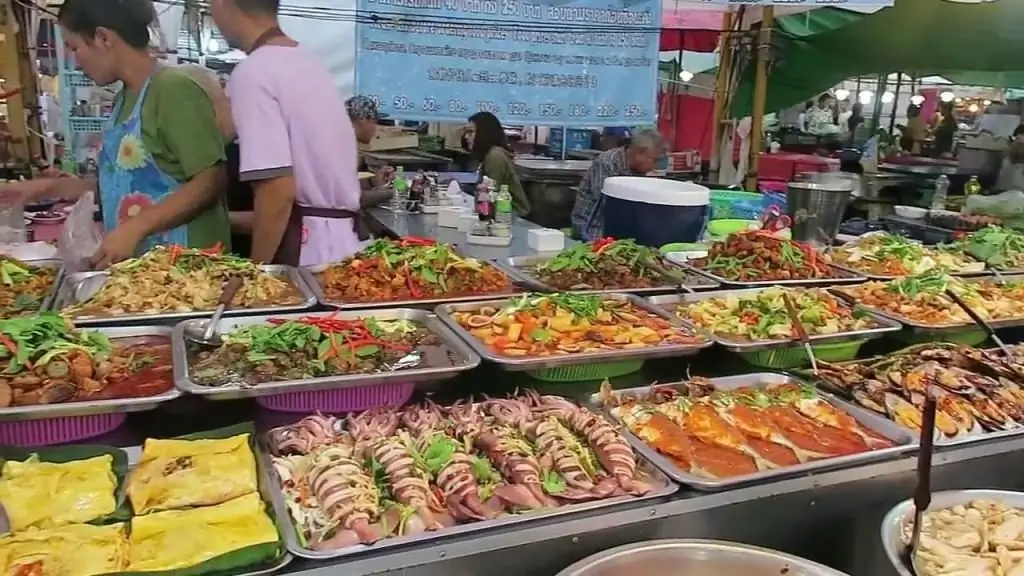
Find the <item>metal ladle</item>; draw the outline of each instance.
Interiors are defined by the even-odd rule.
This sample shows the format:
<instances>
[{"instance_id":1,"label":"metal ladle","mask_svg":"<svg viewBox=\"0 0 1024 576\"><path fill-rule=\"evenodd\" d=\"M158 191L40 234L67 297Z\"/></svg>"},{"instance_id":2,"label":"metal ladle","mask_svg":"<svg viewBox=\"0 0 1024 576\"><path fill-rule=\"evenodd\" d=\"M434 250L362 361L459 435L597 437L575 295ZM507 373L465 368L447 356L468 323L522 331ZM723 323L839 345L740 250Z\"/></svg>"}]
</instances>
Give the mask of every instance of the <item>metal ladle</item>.
<instances>
[{"instance_id":1,"label":"metal ladle","mask_svg":"<svg viewBox=\"0 0 1024 576\"><path fill-rule=\"evenodd\" d=\"M184 337L188 340L198 344L212 346L219 346L221 342L221 337L217 330L220 321L225 311L242 285L244 280L241 276L233 276L223 286L220 298L211 318L205 321L191 322L185 326Z\"/></svg>"},{"instance_id":2,"label":"metal ladle","mask_svg":"<svg viewBox=\"0 0 1024 576\"><path fill-rule=\"evenodd\" d=\"M936 401L930 383L926 392L924 405L922 411L922 425L920 435L916 478L917 482L914 493L914 521L910 542L902 551L902 558L904 565L910 568L914 573L919 575L923 573L916 564L916 551L920 545L920 541L924 514L931 502L931 467L935 432L934 428L936 409Z\"/></svg>"}]
</instances>

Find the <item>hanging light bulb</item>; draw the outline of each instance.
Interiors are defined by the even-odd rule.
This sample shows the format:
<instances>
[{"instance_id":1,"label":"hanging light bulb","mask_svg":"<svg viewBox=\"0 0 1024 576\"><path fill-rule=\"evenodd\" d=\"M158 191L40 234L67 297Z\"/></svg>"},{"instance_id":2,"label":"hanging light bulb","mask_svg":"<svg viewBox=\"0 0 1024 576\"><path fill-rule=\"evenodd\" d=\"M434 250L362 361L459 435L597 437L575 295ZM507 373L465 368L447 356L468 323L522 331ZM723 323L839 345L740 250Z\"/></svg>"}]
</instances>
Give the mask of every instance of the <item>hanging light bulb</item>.
<instances>
[{"instance_id":1,"label":"hanging light bulb","mask_svg":"<svg viewBox=\"0 0 1024 576\"><path fill-rule=\"evenodd\" d=\"M687 70L682 70L679 74L680 79L684 82L688 82L693 79L694 73Z\"/></svg>"},{"instance_id":2,"label":"hanging light bulb","mask_svg":"<svg viewBox=\"0 0 1024 576\"><path fill-rule=\"evenodd\" d=\"M992 105L992 100L988 99L986 99L983 101L983 105L987 107Z\"/></svg>"},{"instance_id":3,"label":"hanging light bulb","mask_svg":"<svg viewBox=\"0 0 1024 576\"><path fill-rule=\"evenodd\" d=\"M939 97L942 102L947 103L952 102L955 98L953 91L947 91L940 92Z\"/></svg>"},{"instance_id":4,"label":"hanging light bulb","mask_svg":"<svg viewBox=\"0 0 1024 576\"><path fill-rule=\"evenodd\" d=\"M924 102L926 98L922 95L918 94L914 94L910 99L911 103L916 106L920 106Z\"/></svg>"},{"instance_id":5,"label":"hanging light bulb","mask_svg":"<svg viewBox=\"0 0 1024 576\"><path fill-rule=\"evenodd\" d=\"M973 103L968 106L968 111L972 113L977 113L980 109L979 105L975 103Z\"/></svg>"},{"instance_id":6,"label":"hanging light bulb","mask_svg":"<svg viewBox=\"0 0 1024 576\"><path fill-rule=\"evenodd\" d=\"M869 90L863 90L858 95L858 101L863 105L867 105L871 103L874 97L874 93Z\"/></svg>"},{"instance_id":7,"label":"hanging light bulb","mask_svg":"<svg viewBox=\"0 0 1024 576\"><path fill-rule=\"evenodd\" d=\"M850 91L845 89L837 89L835 92L835 98L839 101L845 101L850 95Z\"/></svg>"},{"instance_id":8,"label":"hanging light bulb","mask_svg":"<svg viewBox=\"0 0 1024 576\"><path fill-rule=\"evenodd\" d=\"M885 104L892 103L895 98L895 94L890 91L885 91L881 97L881 101Z\"/></svg>"}]
</instances>

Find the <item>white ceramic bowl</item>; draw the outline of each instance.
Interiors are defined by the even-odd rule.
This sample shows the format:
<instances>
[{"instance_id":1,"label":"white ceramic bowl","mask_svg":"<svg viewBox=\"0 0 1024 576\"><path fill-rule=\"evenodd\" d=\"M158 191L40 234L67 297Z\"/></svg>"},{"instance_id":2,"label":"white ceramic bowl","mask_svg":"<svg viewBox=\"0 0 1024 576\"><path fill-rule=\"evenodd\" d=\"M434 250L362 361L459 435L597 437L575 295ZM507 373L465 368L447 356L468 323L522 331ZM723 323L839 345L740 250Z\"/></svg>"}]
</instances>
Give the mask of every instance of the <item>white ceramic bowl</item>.
<instances>
[{"instance_id":1,"label":"white ceramic bowl","mask_svg":"<svg viewBox=\"0 0 1024 576\"><path fill-rule=\"evenodd\" d=\"M912 219L923 219L928 213L927 209L911 206L897 206L894 208L896 216Z\"/></svg>"}]
</instances>

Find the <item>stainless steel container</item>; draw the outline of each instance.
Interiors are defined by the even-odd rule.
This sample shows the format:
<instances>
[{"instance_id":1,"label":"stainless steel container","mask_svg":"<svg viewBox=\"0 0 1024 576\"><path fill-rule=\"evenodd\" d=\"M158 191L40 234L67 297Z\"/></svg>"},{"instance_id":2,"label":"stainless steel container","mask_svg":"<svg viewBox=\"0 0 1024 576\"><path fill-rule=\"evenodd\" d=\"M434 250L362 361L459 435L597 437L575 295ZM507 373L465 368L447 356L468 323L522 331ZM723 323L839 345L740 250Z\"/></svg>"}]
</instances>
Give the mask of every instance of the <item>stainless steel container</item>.
<instances>
[{"instance_id":1,"label":"stainless steel container","mask_svg":"<svg viewBox=\"0 0 1024 576\"><path fill-rule=\"evenodd\" d=\"M851 199L853 189L858 183L848 175L837 173L798 174L798 181L787 184L787 211L792 221L792 239L807 242L818 248L830 247L838 232L845 210Z\"/></svg>"},{"instance_id":2,"label":"stainless steel container","mask_svg":"<svg viewBox=\"0 0 1024 576\"><path fill-rule=\"evenodd\" d=\"M731 542L693 539L659 540L636 543L614 548L591 556L561 571L555 576L619 576L630 574L649 576L845 576L844 573L804 559L768 549Z\"/></svg>"}]
</instances>

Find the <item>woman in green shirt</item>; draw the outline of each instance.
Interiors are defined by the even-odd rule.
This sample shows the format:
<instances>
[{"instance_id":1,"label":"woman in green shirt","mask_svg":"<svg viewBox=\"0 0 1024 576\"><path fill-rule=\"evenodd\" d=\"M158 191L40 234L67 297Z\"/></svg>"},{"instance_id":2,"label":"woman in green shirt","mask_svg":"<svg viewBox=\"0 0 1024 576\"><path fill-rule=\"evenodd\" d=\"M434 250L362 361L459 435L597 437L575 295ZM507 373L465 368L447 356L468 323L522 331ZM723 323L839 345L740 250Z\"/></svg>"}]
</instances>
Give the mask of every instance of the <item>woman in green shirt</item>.
<instances>
[{"instance_id":1,"label":"woman in green shirt","mask_svg":"<svg viewBox=\"0 0 1024 576\"><path fill-rule=\"evenodd\" d=\"M466 140L470 147L471 157L479 164L479 175L491 178L499 188L503 185L507 185L512 198L513 210L520 217L527 217L530 211L530 205L514 167L512 154L509 150L508 142L501 123L494 114L487 112L479 112L469 118L470 125L466 128Z\"/></svg>"},{"instance_id":2,"label":"woman in green shirt","mask_svg":"<svg viewBox=\"0 0 1024 576\"><path fill-rule=\"evenodd\" d=\"M23 199L57 197L73 201L87 191L97 191L103 214L104 239L90 263L101 268L162 243L206 248L219 244L230 248L230 225L221 193L225 182L223 142L209 95L184 71L160 65L149 49L149 25L156 17L150 0L65 0L57 17L68 46L85 73L100 86L120 81L123 86L115 101L114 112L104 128L96 179L70 177L34 180L21 185Z\"/></svg>"}]
</instances>

